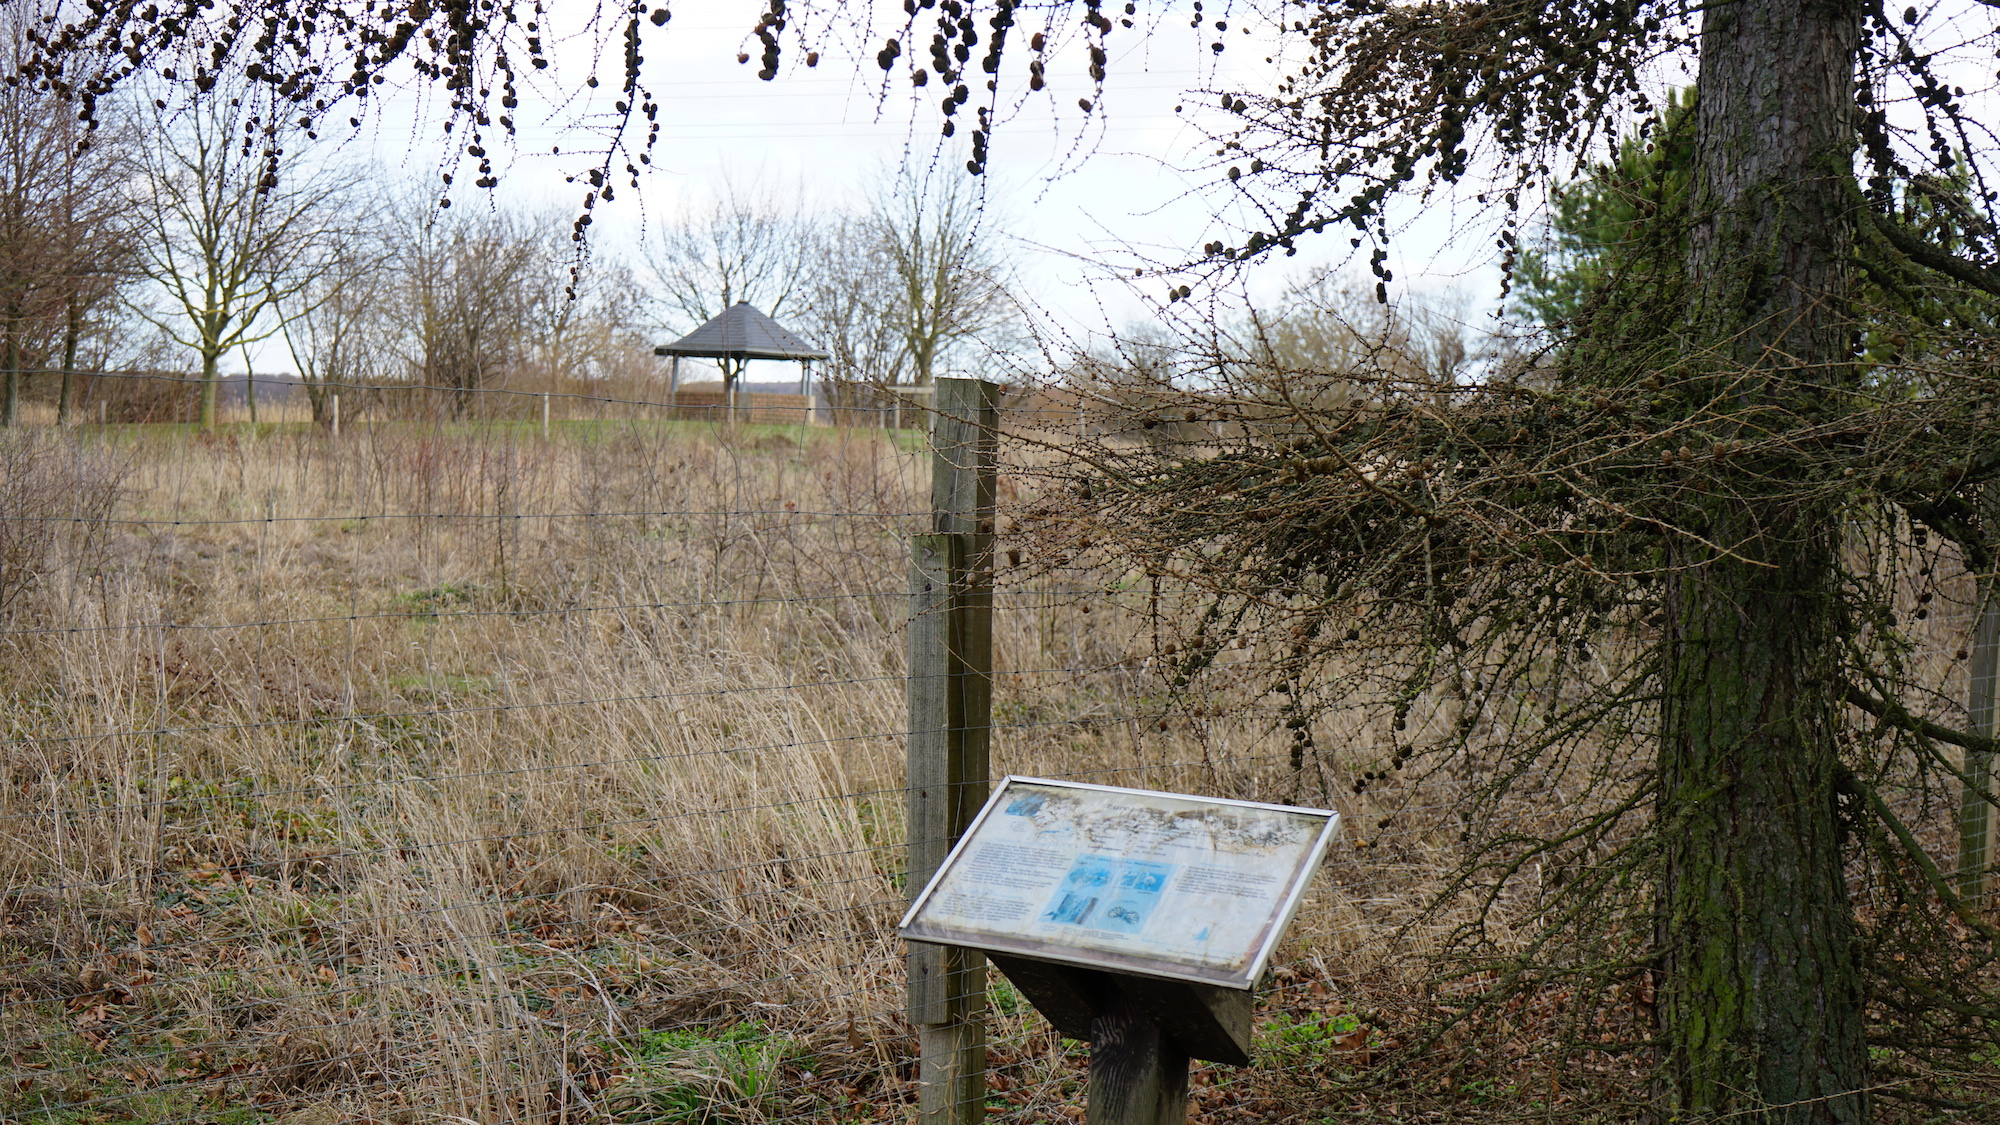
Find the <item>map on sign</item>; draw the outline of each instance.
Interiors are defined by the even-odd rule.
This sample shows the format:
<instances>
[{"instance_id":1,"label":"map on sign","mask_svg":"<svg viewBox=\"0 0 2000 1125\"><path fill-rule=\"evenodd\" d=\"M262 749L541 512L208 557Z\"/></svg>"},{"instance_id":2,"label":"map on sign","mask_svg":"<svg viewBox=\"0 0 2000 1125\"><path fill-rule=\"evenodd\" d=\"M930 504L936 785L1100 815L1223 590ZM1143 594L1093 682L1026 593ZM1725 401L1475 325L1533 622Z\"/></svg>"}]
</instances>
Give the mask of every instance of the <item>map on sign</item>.
<instances>
[{"instance_id":1,"label":"map on sign","mask_svg":"<svg viewBox=\"0 0 2000 1125\"><path fill-rule=\"evenodd\" d=\"M1098 968L1241 988L1253 987L1336 828L1339 816L1329 811L1009 776L1000 786L904 918L899 933L908 940L1007 952Z\"/></svg>"}]
</instances>

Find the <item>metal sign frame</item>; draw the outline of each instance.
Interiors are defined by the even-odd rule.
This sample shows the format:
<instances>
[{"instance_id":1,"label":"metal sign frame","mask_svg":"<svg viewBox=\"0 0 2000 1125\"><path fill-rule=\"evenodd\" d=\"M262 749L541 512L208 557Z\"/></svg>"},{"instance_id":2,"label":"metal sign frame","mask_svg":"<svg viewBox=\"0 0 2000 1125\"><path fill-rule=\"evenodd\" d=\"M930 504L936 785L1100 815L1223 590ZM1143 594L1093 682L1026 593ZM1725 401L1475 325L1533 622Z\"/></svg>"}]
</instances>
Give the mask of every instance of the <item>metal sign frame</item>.
<instances>
[{"instance_id":1,"label":"metal sign frame","mask_svg":"<svg viewBox=\"0 0 2000 1125\"><path fill-rule=\"evenodd\" d=\"M898 933L908 941L991 950L1106 971L1247 990L1254 988L1295 914L1309 881L1320 865L1340 824L1337 811L1041 778L1010 775L999 782L990 797L899 922ZM1289 875L1290 883L1280 894L1278 908L1267 916L1245 970L1238 972L1207 971L1152 956L1064 946L1058 942L921 924L920 917L936 892L950 877L957 863L977 841L980 829L995 810L1009 803L1009 791L1019 784L1173 800L1198 805L1239 808L1325 818L1320 830Z\"/></svg>"}]
</instances>

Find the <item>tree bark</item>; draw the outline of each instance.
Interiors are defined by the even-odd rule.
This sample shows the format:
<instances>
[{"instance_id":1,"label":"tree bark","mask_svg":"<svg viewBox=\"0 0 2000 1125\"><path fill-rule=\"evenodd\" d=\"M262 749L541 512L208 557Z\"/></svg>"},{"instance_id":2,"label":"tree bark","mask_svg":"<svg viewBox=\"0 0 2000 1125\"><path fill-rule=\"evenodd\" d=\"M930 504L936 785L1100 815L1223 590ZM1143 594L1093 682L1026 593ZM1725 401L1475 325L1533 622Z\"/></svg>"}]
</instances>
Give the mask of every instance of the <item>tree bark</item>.
<instances>
[{"instance_id":1,"label":"tree bark","mask_svg":"<svg viewBox=\"0 0 2000 1125\"><path fill-rule=\"evenodd\" d=\"M202 431L212 430L216 424L218 388L218 355L205 351L202 355L202 367L199 389L198 424Z\"/></svg>"},{"instance_id":2,"label":"tree bark","mask_svg":"<svg viewBox=\"0 0 2000 1125\"><path fill-rule=\"evenodd\" d=\"M1812 1125L1864 1122L1869 1113L1862 988L1853 956L1854 916L1845 888L1836 794L1840 618L1836 563L1841 512L1788 497L1782 465L1750 466L1699 506L1700 531L1723 552L1682 539L1668 593L1660 815L1668 862L1661 891L1663 1080L1669 1117ZM1702 33L1688 282L1694 400L1716 412L1718 435L1788 425L1820 395L1850 377L1847 262L1854 240L1854 74L1863 8L1854 0L1754 0L1707 8Z\"/></svg>"},{"instance_id":3,"label":"tree bark","mask_svg":"<svg viewBox=\"0 0 2000 1125\"><path fill-rule=\"evenodd\" d=\"M329 393L326 383L328 378L324 375L312 378L306 377L302 368L301 375L301 383L305 390L308 400L311 419L315 425L325 425L327 421L327 401Z\"/></svg>"},{"instance_id":4,"label":"tree bark","mask_svg":"<svg viewBox=\"0 0 2000 1125\"><path fill-rule=\"evenodd\" d=\"M73 405L73 388L76 356L82 327L82 310L80 301L73 293L66 301L66 318L58 404L57 425L63 427L70 425Z\"/></svg>"},{"instance_id":5,"label":"tree bark","mask_svg":"<svg viewBox=\"0 0 2000 1125\"><path fill-rule=\"evenodd\" d=\"M247 343L240 343L240 348L245 364L245 390L248 419L254 430L259 421L256 395L254 369L252 365Z\"/></svg>"},{"instance_id":6,"label":"tree bark","mask_svg":"<svg viewBox=\"0 0 2000 1125\"><path fill-rule=\"evenodd\" d=\"M5 362L4 388L0 388L0 426L11 428L17 425L21 392L20 352L18 332L11 321L4 331L4 347L0 347L0 362Z\"/></svg>"}]
</instances>

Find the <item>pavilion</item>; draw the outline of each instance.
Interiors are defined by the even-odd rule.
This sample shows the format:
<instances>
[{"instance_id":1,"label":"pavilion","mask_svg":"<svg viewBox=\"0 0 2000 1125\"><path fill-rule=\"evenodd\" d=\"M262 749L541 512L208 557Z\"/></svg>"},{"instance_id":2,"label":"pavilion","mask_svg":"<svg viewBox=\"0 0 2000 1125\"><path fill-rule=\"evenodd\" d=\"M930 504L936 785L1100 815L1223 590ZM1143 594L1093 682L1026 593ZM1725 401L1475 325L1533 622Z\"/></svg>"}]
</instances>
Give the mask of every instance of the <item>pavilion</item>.
<instances>
[{"instance_id":1,"label":"pavilion","mask_svg":"<svg viewBox=\"0 0 2000 1125\"><path fill-rule=\"evenodd\" d=\"M676 342L655 347L654 355L670 357L669 402L678 391L679 359L687 357L722 360L728 410L734 414L736 382L743 364L751 360L797 361L801 364L800 393L811 403L811 361L829 359L830 353L801 339L746 301L738 301Z\"/></svg>"}]
</instances>

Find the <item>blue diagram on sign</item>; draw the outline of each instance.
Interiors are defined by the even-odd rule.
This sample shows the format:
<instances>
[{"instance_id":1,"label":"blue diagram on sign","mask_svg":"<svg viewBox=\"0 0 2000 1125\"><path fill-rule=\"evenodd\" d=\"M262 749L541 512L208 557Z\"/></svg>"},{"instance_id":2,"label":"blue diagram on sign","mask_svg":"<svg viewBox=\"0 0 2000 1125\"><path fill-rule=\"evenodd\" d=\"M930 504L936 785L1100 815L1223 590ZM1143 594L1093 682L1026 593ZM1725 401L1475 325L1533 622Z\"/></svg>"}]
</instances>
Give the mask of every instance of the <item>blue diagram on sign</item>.
<instances>
[{"instance_id":1,"label":"blue diagram on sign","mask_svg":"<svg viewBox=\"0 0 2000 1125\"><path fill-rule=\"evenodd\" d=\"M1095 896L1065 892L1061 892L1052 906L1043 916L1045 920L1059 924L1081 926L1087 924L1100 900Z\"/></svg>"},{"instance_id":2,"label":"blue diagram on sign","mask_svg":"<svg viewBox=\"0 0 2000 1125\"><path fill-rule=\"evenodd\" d=\"M1041 794L1028 794L1016 798L1010 802L1004 810L1004 815L1011 816L1032 817L1039 813L1047 801Z\"/></svg>"},{"instance_id":3,"label":"blue diagram on sign","mask_svg":"<svg viewBox=\"0 0 2000 1125\"><path fill-rule=\"evenodd\" d=\"M1046 922L1090 928L1127 935L1139 934L1149 919L1173 873L1174 865L1148 861L1124 860L1086 854L1076 860L1040 917Z\"/></svg>"}]
</instances>

